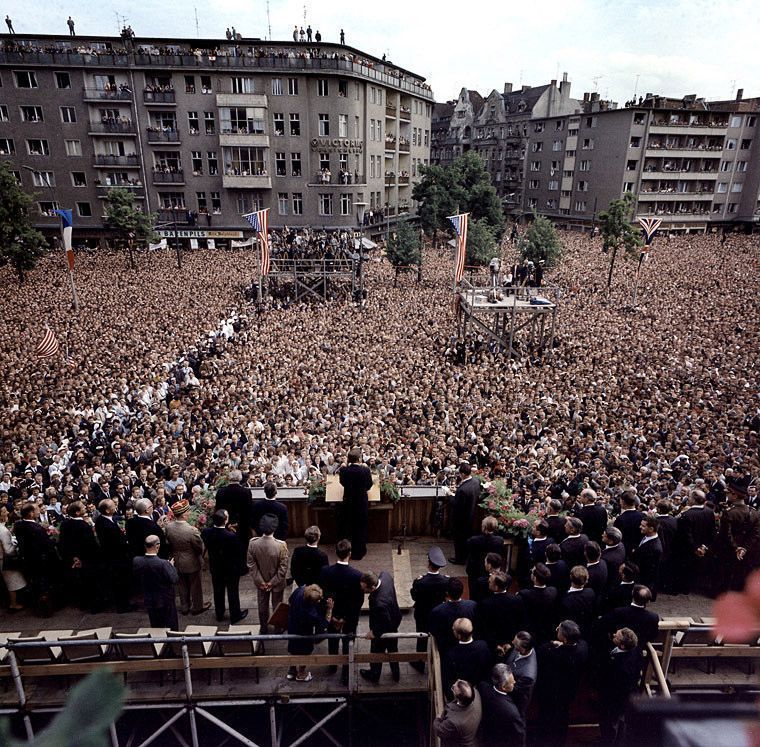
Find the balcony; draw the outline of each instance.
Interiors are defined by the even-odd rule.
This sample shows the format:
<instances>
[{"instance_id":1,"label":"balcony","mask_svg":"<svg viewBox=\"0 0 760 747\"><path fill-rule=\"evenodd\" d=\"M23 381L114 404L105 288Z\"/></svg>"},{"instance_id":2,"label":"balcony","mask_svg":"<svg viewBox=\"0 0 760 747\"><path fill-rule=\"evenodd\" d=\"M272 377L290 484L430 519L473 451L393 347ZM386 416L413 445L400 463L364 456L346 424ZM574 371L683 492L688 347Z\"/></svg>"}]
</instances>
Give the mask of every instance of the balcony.
<instances>
[{"instance_id":1,"label":"balcony","mask_svg":"<svg viewBox=\"0 0 760 747\"><path fill-rule=\"evenodd\" d=\"M143 100L146 105L159 104L176 104L176 98L174 90L157 91L145 89L143 92Z\"/></svg>"},{"instance_id":2,"label":"balcony","mask_svg":"<svg viewBox=\"0 0 760 747\"><path fill-rule=\"evenodd\" d=\"M237 189L272 189L271 178L268 174L254 175L241 175L225 174L222 179L223 187Z\"/></svg>"},{"instance_id":3,"label":"balcony","mask_svg":"<svg viewBox=\"0 0 760 747\"><path fill-rule=\"evenodd\" d=\"M164 130L153 128L147 128L147 137L148 143L165 143L180 144L180 133L176 130Z\"/></svg>"},{"instance_id":4,"label":"balcony","mask_svg":"<svg viewBox=\"0 0 760 747\"><path fill-rule=\"evenodd\" d=\"M411 121L411 112L410 108L405 106L401 106L399 116L400 120L405 121Z\"/></svg>"},{"instance_id":5,"label":"balcony","mask_svg":"<svg viewBox=\"0 0 760 747\"><path fill-rule=\"evenodd\" d=\"M385 114L386 118L396 118L397 111L395 106L390 105L386 105L385 110Z\"/></svg>"},{"instance_id":6,"label":"balcony","mask_svg":"<svg viewBox=\"0 0 760 747\"><path fill-rule=\"evenodd\" d=\"M404 138L399 138L399 153L410 153L410 142Z\"/></svg>"},{"instance_id":7,"label":"balcony","mask_svg":"<svg viewBox=\"0 0 760 747\"><path fill-rule=\"evenodd\" d=\"M669 190L661 191L643 191L638 194L639 201L662 200L678 200L682 201L687 200L708 201L712 201L714 194L714 190L710 190L690 192L680 192Z\"/></svg>"},{"instance_id":8,"label":"balcony","mask_svg":"<svg viewBox=\"0 0 760 747\"><path fill-rule=\"evenodd\" d=\"M140 168L140 163L138 155L123 155L101 154L94 155L94 167L114 167L114 166L130 168Z\"/></svg>"},{"instance_id":9,"label":"balcony","mask_svg":"<svg viewBox=\"0 0 760 747\"><path fill-rule=\"evenodd\" d=\"M312 187L328 187L357 186L366 186L366 179L363 179L361 175L355 174L349 174L341 177L341 174L325 174L319 171L314 174L313 179L307 184Z\"/></svg>"},{"instance_id":10,"label":"balcony","mask_svg":"<svg viewBox=\"0 0 760 747\"><path fill-rule=\"evenodd\" d=\"M410 178L408 175L404 176L405 175L400 175L398 178L398 185L401 186L408 186L410 183Z\"/></svg>"},{"instance_id":11,"label":"balcony","mask_svg":"<svg viewBox=\"0 0 760 747\"><path fill-rule=\"evenodd\" d=\"M137 135L136 125L131 121L114 121L112 122L105 122L89 123L87 132L91 135L114 135L118 136L125 135Z\"/></svg>"},{"instance_id":12,"label":"balcony","mask_svg":"<svg viewBox=\"0 0 760 747\"><path fill-rule=\"evenodd\" d=\"M108 90L93 88L83 88L83 97L85 101L101 102L105 100L110 101L117 101L131 104L133 97L132 90L125 86L116 90Z\"/></svg>"},{"instance_id":13,"label":"balcony","mask_svg":"<svg viewBox=\"0 0 760 747\"><path fill-rule=\"evenodd\" d=\"M124 189L129 191L134 199L144 200L145 198L143 192L145 186L141 183L135 184L117 184L113 185L103 184L96 184L96 196L100 199L106 199L110 191L114 189Z\"/></svg>"},{"instance_id":14,"label":"balcony","mask_svg":"<svg viewBox=\"0 0 760 747\"><path fill-rule=\"evenodd\" d=\"M642 174L642 180L676 179L681 180L713 180L717 178L718 174L718 170L703 170L683 171L676 169L662 169L656 168L652 170L645 168Z\"/></svg>"},{"instance_id":15,"label":"balcony","mask_svg":"<svg viewBox=\"0 0 760 747\"><path fill-rule=\"evenodd\" d=\"M151 176L153 184L167 184L184 185L184 173L182 169L171 171L153 171Z\"/></svg>"},{"instance_id":16,"label":"balcony","mask_svg":"<svg viewBox=\"0 0 760 747\"><path fill-rule=\"evenodd\" d=\"M681 157L688 158L693 158L697 155L702 158L722 158L723 146L719 145L710 146L704 145L698 145L690 147L684 145L680 146L669 146L650 143L646 146L645 156L648 158L656 158L660 157L675 158Z\"/></svg>"},{"instance_id":17,"label":"balcony","mask_svg":"<svg viewBox=\"0 0 760 747\"><path fill-rule=\"evenodd\" d=\"M160 208L156 211L157 223L166 223L182 225L195 225L196 221L192 212L183 206L175 208Z\"/></svg>"},{"instance_id":18,"label":"balcony","mask_svg":"<svg viewBox=\"0 0 760 747\"><path fill-rule=\"evenodd\" d=\"M649 132L652 134L698 136L700 135L707 136L715 136L721 134L715 131L727 127L727 123L719 125L709 125L705 124L697 125L691 125L682 123L676 124L651 124Z\"/></svg>"},{"instance_id":19,"label":"balcony","mask_svg":"<svg viewBox=\"0 0 760 747\"><path fill-rule=\"evenodd\" d=\"M386 175L384 179L385 186L395 186L397 182L397 179L395 175Z\"/></svg>"},{"instance_id":20,"label":"balcony","mask_svg":"<svg viewBox=\"0 0 760 747\"><path fill-rule=\"evenodd\" d=\"M385 151L396 151L396 138L391 136L385 138Z\"/></svg>"},{"instance_id":21,"label":"balcony","mask_svg":"<svg viewBox=\"0 0 760 747\"><path fill-rule=\"evenodd\" d=\"M267 96L262 94L244 93L216 93L216 103L218 108L227 107L251 107L268 108L268 103Z\"/></svg>"},{"instance_id":22,"label":"balcony","mask_svg":"<svg viewBox=\"0 0 760 747\"><path fill-rule=\"evenodd\" d=\"M220 145L231 147L237 146L252 147L261 147L268 148L270 144L269 141L269 136L259 132L248 131L242 127L236 130L222 130L219 136Z\"/></svg>"}]
</instances>

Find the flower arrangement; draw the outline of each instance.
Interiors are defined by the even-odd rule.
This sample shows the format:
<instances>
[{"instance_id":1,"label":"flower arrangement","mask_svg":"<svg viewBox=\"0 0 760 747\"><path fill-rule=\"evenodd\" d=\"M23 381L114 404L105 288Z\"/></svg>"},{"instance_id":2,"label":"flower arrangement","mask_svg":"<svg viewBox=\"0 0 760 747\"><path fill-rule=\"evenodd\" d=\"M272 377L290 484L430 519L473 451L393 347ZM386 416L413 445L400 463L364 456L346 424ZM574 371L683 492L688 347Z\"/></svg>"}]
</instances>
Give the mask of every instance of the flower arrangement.
<instances>
[{"instance_id":1,"label":"flower arrangement","mask_svg":"<svg viewBox=\"0 0 760 747\"><path fill-rule=\"evenodd\" d=\"M215 490L205 489L193 500L191 495L189 498L190 504L190 508L185 514L187 522L192 526L200 530L211 524L211 517L215 510L216 505L215 498ZM168 521L174 521L174 516L170 508L165 518Z\"/></svg>"},{"instance_id":2,"label":"flower arrangement","mask_svg":"<svg viewBox=\"0 0 760 747\"><path fill-rule=\"evenodd\" d=\"M483 483L483 491L480 506L497 519L500 531L507 535L523 538L529 537L534 524L540 517L536 510L532 509L526 513L517 507L512 498L512 492L503 480L496 480L489 483Z\"/></svg>"},{"instance_id":3,"label":"flower arrangement","mask_svg":"<svg viewBox=\"0 0 760 747\"><path fill-rule=\"evenodd\" d=\"M326 494L326 481L321 477L317 478L311 478L308 483L306 488L307 496L307 501L309 505L314 505L324 503Z\"/></svg>"},{"instance_id":4,"label":"flower arrangement","mask_svg":"<svg viewBox=\"0 0 760 747\"><path fill-rule=\"evenodd\" d=\"M401 497L398 486L391 480L385 479L380 481L380 492L381 500L395 504L398 503Z\"/></svg>"}]
</instances>

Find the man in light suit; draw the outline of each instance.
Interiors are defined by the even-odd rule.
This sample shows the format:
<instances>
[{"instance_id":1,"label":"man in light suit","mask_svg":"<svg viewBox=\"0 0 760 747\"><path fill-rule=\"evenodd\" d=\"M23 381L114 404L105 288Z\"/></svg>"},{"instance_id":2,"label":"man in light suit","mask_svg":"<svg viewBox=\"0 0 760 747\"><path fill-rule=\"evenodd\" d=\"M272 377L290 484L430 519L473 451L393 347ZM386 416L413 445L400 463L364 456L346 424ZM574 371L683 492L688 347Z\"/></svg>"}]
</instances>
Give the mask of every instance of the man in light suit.
<instances>
[{"instance_id":1,"label":"man in light suit","mask_svg":"<svg viewBox=\"0 0 760 747\"><path fill-rule=\"evenodd\" d=\"M258 592L258 605L261 634L267 634L270 614L270 604L273 611L283 600L289 561L289 555L286 543L274 537L275 523L270 517L265 515L261 520L260 529L263 534L250 540L247 555L247 565Z\"/></svg>"},{"instance_id":2,"label":"man in light suit","mask_svg":"<svg viewBox=\"0 0 760 747\"><path fill-rule=\"evenodd\" d=\"M177 631L179 627L175 598L175 587L178 581L178 574L172 562L158 557L161 543L158 535L149 535L144 542L145 554L133 558L133 566L135 577L141 583L145 605L148 612L151 627L166 628Z\"/></svg>"},{"instance_id":3,"label":"man in light suit","mask_svg":"<svg viewBox=\"0 0 760 747\"><path fill-rule=\"evenodd\" d=\"M531 634L526 631L519 631L512 642L512 647L508 654L505 662L512 670L515 677L515 688L511 695L521 714L525 720L537 676L538 664Z\"/></svg>"},{"instance_id":4,"label":"man in light suit","mask_svg":"<svg viewBox=\"0 0 760 747\"><path fill-rule=\"evenodd\" d=\"M171 508L175 519L166 526L166 534L179 578L180 612L185 615L190 611L195 616L210 608L210 602L204 603L201 576L201 561L204 551L204 546L198 529L189 524L187 520L190 504L185 498L173 504Z\"/></svg>"},{"instance_id":5,"label":"man in light suit","mask_svg":"<svg viewBox=\"0 0 760 747\"><path fill-rule=\"evenodd\" d=\"M442 747L475 747L477 733L481 720L482 712L480 695L473 685L462 679L455 681L451 689L455 699L446 705L443 713L434 720L433 729L436 736L440 738Z\"/></svg>"}]
</instances>

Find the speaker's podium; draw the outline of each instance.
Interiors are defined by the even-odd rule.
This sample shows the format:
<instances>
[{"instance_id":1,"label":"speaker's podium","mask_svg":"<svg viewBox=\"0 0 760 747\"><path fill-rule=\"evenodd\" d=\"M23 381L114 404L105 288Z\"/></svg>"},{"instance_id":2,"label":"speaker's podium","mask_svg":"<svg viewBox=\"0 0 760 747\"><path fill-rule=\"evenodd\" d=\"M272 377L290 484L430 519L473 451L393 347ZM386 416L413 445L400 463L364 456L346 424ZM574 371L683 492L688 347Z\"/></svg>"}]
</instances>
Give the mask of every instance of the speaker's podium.
<instances>
[{"instance_id":1,"label":"speaker's podium","mask_svg":"<svg viewBox=\"0 0 760 747\"><path fill-rule=\"evenodd\" d=\"M338 474L326 476L325 505L313 508L317 524L322 532L322 541L329 543L337 542L341 538L337 537L336 517L336 510L343 501L344 489L340 483ZM388 542L391 536L391 515L394 504L381 502L379 474L373 473L373 482L372 487L368 492L369 515L368 526L368 541L377 543Z\"/></svg>"}]
</instances>

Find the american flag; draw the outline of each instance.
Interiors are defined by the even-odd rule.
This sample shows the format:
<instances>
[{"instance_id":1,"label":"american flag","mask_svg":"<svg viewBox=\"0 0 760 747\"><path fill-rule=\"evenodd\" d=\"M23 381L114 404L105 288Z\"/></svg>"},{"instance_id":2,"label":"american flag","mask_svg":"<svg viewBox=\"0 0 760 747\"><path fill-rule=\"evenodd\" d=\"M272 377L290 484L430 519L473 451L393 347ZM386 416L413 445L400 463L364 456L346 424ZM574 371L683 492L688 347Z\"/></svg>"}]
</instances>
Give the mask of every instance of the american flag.
<instances>
[{"instance_id":1,"label":"american flag","mask_svg":"<svg viewBox=\"0 0 760 747\"><path fill-rule=\"evenodd\" d=\"M243 216L248 222L254 230L258 232L261 242L262 251L261 258L261 275L268 275L270 268L270 255L268 239L268 216L269 208L246 214Z\"/></svg>"},{"instance_id":2,"label":"american flag","mask_svg":"<svg viewBox=\"0 0 760 747\"><path fill-rule=\"evenodd\" d=\"M74 359L71 355L67 344L65 351L65 363L66 367L72 370L76 369L77 365Z\"/></svg>"},{"instance_id":3,"label":"american flag","mask_svg":"<svg viewBox=\"0 0 760 747\"><path fill-rule=\"evenodd\" d=\"M464 275L466 255L466 245L469 213L447 217L452 224L457 234L457 249L455 265L455 283L459 283L462 279Z\"/></svg>"},{"instance_id":4,"label":"american flag","mask_svg":"<svg viewBox=\"0 0 760 747\"><path fill-rule=\"evenodd\" d=\"M36 351L36 357L39 359L45 359L57 356L60 351L60 347L55 335L49 327L46 327L44 336L37 346Z\"/></svg>"}]
</instances>

